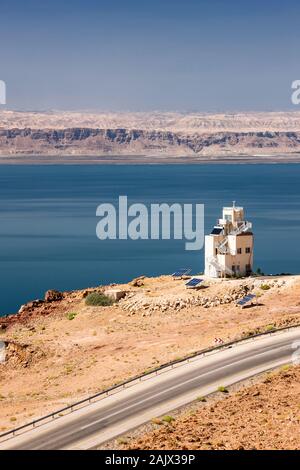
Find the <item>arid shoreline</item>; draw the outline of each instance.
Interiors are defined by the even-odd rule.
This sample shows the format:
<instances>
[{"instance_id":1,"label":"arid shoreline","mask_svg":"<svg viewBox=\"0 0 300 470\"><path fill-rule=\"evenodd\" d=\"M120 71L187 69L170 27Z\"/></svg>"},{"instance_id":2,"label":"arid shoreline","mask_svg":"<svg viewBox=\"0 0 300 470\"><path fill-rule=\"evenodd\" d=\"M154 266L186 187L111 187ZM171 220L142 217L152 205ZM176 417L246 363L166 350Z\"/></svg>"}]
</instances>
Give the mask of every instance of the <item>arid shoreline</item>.
<instances>
[{"instance_id":1,"label":"arid shoreline","mask_svg":"<svg viewBox=\"0 0 300 470\"><path fill-rule=\"evenodd\" d=\"M256 155L212 156L148 156L144 155L130 156L119 155L111 156L76 156L64 155L60 156L54 155L40 155L34 156L30 155L20 155L0 156L0 165L163 165L170 164L172 165L231 164L296 164L300 163L300 154L291 155L290 153L285 155L266 155L260 156Z\"/></svg>"}]
</instances>

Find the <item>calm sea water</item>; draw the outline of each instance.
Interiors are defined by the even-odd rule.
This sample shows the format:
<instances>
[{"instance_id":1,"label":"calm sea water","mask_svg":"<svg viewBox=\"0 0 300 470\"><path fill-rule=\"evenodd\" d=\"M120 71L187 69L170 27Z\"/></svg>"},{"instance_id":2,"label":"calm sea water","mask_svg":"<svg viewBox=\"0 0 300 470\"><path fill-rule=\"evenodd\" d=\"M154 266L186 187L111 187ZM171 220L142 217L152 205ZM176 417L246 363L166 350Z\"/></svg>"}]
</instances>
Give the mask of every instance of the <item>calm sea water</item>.
<instances>
[{"instance_id":1,"label":"calm sea water","mask_svg":"<svg viewBox=\"0 0 300 470\"><path fill-rule=\"evenodd\" d=\"M15 312L23 302L42 297L47 289L69 290L113 282L123 282L141 274L150 275L173 272L177 267L190 266L196 272L203 270L204 251L185 251L184 241L98 241L95 231L97 220L95 213L97 205L103 202L115 202L119 195L128 195L129 202L180 202L205 203L206 232L210 231L212 226L220 215L221 208L235 200L246 209L247 218L253 222L255 235L255 264L267 273L300 272L300 246L299 239L300 217L300 165L161 165L61 166L31 165L0 166L0 264L1 268L0 297L0 315Z\"/></svg>"}]
</instances>

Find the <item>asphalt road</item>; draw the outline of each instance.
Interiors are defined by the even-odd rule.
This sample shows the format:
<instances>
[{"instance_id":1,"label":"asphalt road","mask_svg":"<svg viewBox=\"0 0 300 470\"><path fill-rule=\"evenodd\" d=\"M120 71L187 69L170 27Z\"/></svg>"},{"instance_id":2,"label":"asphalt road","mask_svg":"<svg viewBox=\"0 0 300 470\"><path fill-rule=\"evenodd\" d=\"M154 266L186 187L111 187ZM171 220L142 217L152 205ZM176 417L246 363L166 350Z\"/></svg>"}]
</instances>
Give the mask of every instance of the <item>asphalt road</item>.
<instances>
[{"instance_id":1,"label":"asphalt road","mask_svg":"<svg viewBox=\"0 0 300 470\"><path fill-rule=\"evenodd\" d=\"M118 392L96 403L87 406L66 416L58 418L47 424L0 443L0 449L83 449L94 448L102 443L146 422L153 417L167 413L171 410L190 402L198 396L202 396L216 390L219 385L226 386L272 368L292 361L293 347L296 341L300 341L300 329L256 339L203 357L197 358L191 362L166 371Z\"/></svg>"}]
</instances>

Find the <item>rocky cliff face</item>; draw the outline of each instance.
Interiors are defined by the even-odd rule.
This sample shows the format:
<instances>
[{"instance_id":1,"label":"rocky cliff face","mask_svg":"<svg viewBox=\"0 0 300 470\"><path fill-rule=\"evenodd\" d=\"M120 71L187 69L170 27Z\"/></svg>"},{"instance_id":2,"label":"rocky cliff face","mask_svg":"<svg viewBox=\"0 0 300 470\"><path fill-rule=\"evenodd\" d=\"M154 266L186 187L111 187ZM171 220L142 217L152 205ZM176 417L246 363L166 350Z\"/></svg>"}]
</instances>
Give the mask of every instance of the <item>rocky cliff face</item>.
<instances>
[{"instance_id":1,"label":"rocky cliff face","mask_svg":"<svg viewBox=\"0 0 300 470\"><path fill-rule=\"evenodd\" d=\"M187 156L191 155L254 154L300 153L300 131L280 131L220 132L199 133L195 132L177 132L157 130L146 130L119 128L112 129L86 128L75 127L62 129L44 129L20 128L0 129L0 155L12 155L21 154L32 155L36 154L47 155L151 155L168 155Z\"/></svg>"}]
</instances>

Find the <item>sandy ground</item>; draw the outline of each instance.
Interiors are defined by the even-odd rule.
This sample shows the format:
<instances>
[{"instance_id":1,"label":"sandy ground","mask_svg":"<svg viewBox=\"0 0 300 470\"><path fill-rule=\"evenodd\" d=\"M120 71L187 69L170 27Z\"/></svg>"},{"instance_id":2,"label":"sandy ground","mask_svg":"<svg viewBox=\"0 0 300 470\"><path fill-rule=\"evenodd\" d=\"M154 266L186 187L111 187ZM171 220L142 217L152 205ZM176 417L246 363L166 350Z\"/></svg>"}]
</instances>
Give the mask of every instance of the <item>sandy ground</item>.
<instances>
[{"instance_id":1,"label":"sandy ground","mask_svg":"<svg viewBox=\"0 0 300 470\"><path fill-rule=\"evenodd\" d=\"M154 419L147 432L139 436L127 436L119 439L113 448L127 449L174 450L263 450L300 450L300 366L285 366L279 371L265 374L259 379L255 379L252 385L233 387L239 390L235 391L230 388L227 393L218 392L204 401L199 401L180 414L171 415L172 421L168 423L163 417Z\"/></svg>"},{"instance_id":2,"label":"sandy ground","mask_svg":"<svg viewBox=\"0 0 300 470\"><path fill-rule=\"evenodd\" d=\"M30 306L20 314L7 319L0 318L0 340L8 342L6 362L0 365L0 432L14 427L53 410L173 359L182 357L195 351L214 345L214 338L219 337L226 341L280 326L300 324L300 276L290 276L275 278L239 280L205 281L205 288L195 291L186 289L184 280L173 280L169 275L156 278L144 278L139 288L131 285L116 286L129 292L128 297L111 307L89 307L85 305L85 291L66 292L62 300ZM249 290L259 294L259 305L245 309L236 308L234 298L240 296L247 286ZM69 313L76 313L75 319L69 320ZM269 290L260 286L269 285Z\"/></svg>"}]
</instances>

